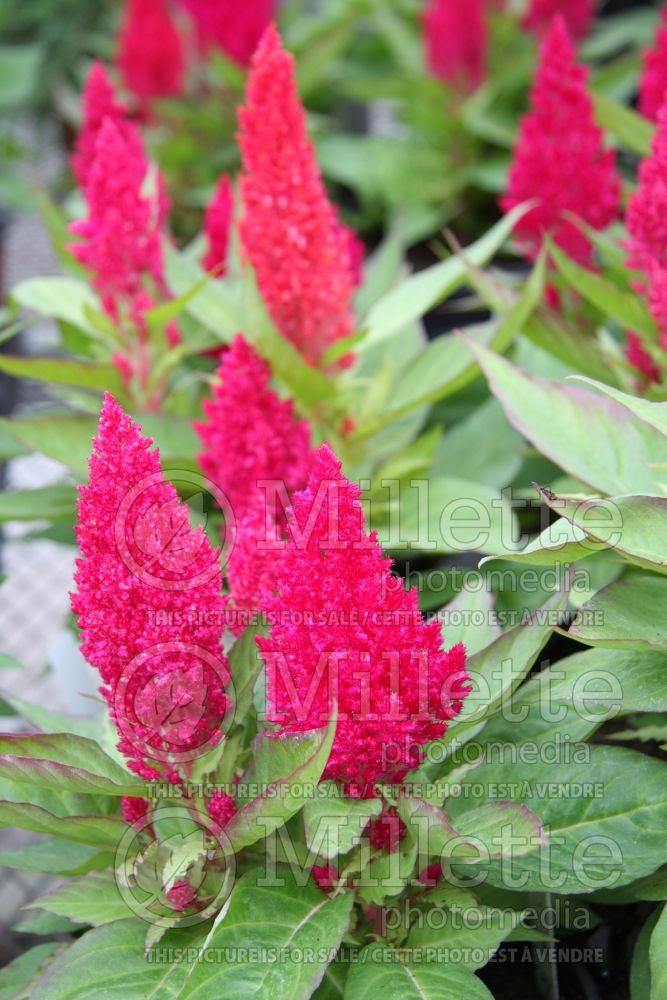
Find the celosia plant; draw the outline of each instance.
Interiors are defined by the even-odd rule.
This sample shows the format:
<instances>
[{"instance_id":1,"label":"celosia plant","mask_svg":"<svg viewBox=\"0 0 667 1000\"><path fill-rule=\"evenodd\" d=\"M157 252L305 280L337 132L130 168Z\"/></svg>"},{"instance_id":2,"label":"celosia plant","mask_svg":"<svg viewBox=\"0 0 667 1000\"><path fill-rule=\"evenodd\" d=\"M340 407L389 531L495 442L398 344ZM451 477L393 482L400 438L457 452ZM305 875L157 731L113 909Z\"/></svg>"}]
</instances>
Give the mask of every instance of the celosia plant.
<instances>
[{"instance_id":1,"label":"celosia plant","mask_svg":"<svg viewBox=\"0 0 667 1000\"><path fill-rule=\"evenodd\" d=\"M241 5L235 0L182 0L183 5L194 20L201 43L205 46L212 45L216 46L230 58L243 66L248 66L261 37L275 15L277 5L276 0L249 0Z\"/></svg>"},{"instance_id":2,"label":"celosia plant","mask_svg":"<svg viewBox=\"0 0 667 1000\"><path fill-rule=\"evenodd\" d=\"M150 112L153 100L180 95L183 89L185 72L185 55L181 36L169 13L168 0L127 0L118 43L117 64L126 86L133 93L142 112Z\"/></svg>"},{"instance_id":3,"label":"celosia plant","mask_svg":"<svg viewBox=\"0 0 667 1000\"><path fill-rule=\"evenodd\" d=\"M82 555L77 567L72 605L83 637L82 650L87 660L101 672L104 695L121 738L118 748L130 759L129 768L149 781L165 776L175 782L184 776L177 761L221 737L221 723L229 704L224 690L229 672L221 648L223 605L219 559L201 530L189 527L188 508L181 503L172 484L163 479L159 455L110 395L106 397L90 463L90 480L82 489L78 507L78 540ZM203 617L191 624L185 614L194 608ZM165 624L155 627L155 616Z\"/></svg>"},{"instance_id":4,"label":"celosia plant","mask_svg":"<svg viewBox=\"0 0 667 1000\"><path fill-rule=\"evenodd\" d=\"M603 230L618 216L620 205L620 181L616 171L614 150L604 148L602 131L594 122L592 103L586 88L588 72L575 62L575 53L562 17L556 17L542 45L539 65L531 93L530 112L523 118L510 172L507 193L501 201L505 212L528 200L537 199L539 203L521 219L516 233L527 254L532 258L536 256L546 236L550 236L559 247L581 264L589 264L591 256L591 242L571 216L577 216L595 230Z\"/></svg>"},{"instance_id":5,"label":"celosia plant","mask_svg":"<svg viewBox=\"0 0 667 1000\"><path fill-rule=\"evenodd\" d=\"M584 38L590 32L597 5L597 0L529 0L529 6L524 19L524 24L527 29L539 35L546 33L550 28L554 19L558 16L562 17L567 28L572 37L577 40Z\"/></svg>"},{"instance_id":6,"label":"celosia plant","mask_svg":"<svg viewBox=\"0 0 667 1000\"><path fill-rule=\"evenodd\" d=\"M297 494L290 515L290 538L277 570L278 592L264 598L263 609L277 620L268 637L257 640L268 667L270 718L285 732L305 732L329 718L336 707L340 715L336 735L323 777L337 780L355 797L373 797L377 783L398 781L419 764L424 745L443 736L449 721L459 713L466 692L465 651L460 644L445 654L438 622L426 624L419 611L417 591L406 591L401 580L391 574L391 561L383 556L375 535L366 533L359 488L345 478L331 449L323 444L313 459L307 490Z\"/></svg>"},{"instance_id":7,"label":"celosia plant","mask_svg":"<svg viewBox=\"0 0 667 1000\"><path fill-rule=\"evenodd\" d=\"M660 22L656 30L653 46L647 49L644 54L643 65L643 71L640 79L638 103L640 112L652 121L657 122L659 113L667 98L667 9L663 9Z\"/></svg>"},{"instance_id":8,"label":"celosia plant","mask_svg":"<svg viewBox=\"0 0 667 1000\"><path fill-rule=\"evenodd\" d=\"M230 235L234 208L232 187L229 175L222 175L218 182L212 199L207 207L204 218L204 232L207 242L207 250L202 262L205 269L218 277L223 276L226 269Z\"/></svg>"},{"instance_id":9,"label":"celosia plant","mask_svg":"<svg viewBox=\"0 0 667 1000\"><path fill-rule=\"evenodd\" d=\"M310 364L319 366L328 347L353 333L352 298L354 283L348 240L326 192L307 132L304 111L298 98L292 57L283 49L275 28L268 28L256 53L250 74L245 107L240 111L240 143L243 165L241 184L243 207L241 233L244 249L255 271L260 291L280 332L296 346Z\"/></svg>"},{"instance_id":10,"label":"celosia plant","mask_svg":"<svg viewBox=\"0 0 667 1000\"><path fill-rule=\"evenodd\" d=\"M431 73L455 89L465 93L475 89L483 82L486 71L486 54L488 42L485 15L485 0L431 0L424 14L424 36L427 66Z\"/></svg>"}]
</instances>

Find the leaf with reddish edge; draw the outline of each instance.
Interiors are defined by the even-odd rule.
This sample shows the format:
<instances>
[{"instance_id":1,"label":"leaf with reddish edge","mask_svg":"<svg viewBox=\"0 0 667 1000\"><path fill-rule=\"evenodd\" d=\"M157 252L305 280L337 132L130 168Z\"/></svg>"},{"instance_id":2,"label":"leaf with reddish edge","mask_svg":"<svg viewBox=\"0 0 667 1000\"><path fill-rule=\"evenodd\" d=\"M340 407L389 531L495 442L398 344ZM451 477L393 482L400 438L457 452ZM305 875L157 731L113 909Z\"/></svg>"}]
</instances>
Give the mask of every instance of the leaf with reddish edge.
<instances>
[{"instance_id":1,"label":"leaf with reddish edge","mask_svg":"<svg viewBox=\"0 0 667 1000\"><path fill-rule=\"evenodd\" d=\"M630 561L660 573L667 574L667 497L635 495L601 499L576 499L560 497L546 488L536 487L543 503L566 519L589 538L620 553Z\"/></svg>"},{"instance_id":2,"label":"leaf with reddish edge","mask_svg":"<svg viewBox=\"0 0 667 1000\"><path fill-rule=\"evenodd\" d=\"M604 494L617 495L644 493L662 495L661 481L667 479L667 473L660 474L660 467L667 467L667 438L641 420L633 418L625 407L611 399L598 396L578 386L564 385L524 373L510 362L466 337L469 348L477 359L494 394L502 404L509 420L540 452L573 476Z\"/></svg>"},{"instance_id":3,"label":"leaf with reddish edge","mask_svg":"<svg viewBox=\"0 0 667 1000\"><path fill-rule=\"evenodd\" d=\"M603 588L581 607L566 634L588 645L614 649L665 649L667 645L667 624L665 620L664 610L667 605L667 583L662 576L648 574L630 573L623 578Z\"/></svg>"},{"instance_id":4,"label":"leaf with reddish edge","mask_svg":"<svg viewBox=\"0 0 667 1000\"><path fill-rule=\"evenodd\" d=\"M282 825L312 799L307 787L318 783L328 759L336 730L336 715L331 718L328 728L297 735L277 736L267 733L260 734L253 743L253 762L241 780L241 784L260 789L259 794L242 802L238 811L224 829L224 834L235 852L267 836Z\"/></svg>"},{"instance_id":5,"label":"leaf with reddish edge","mask_svg":"<svg viewBox=\"0 0 667 1000\"><path fill-rule=\"evenodd\" d=\"M47 834L102 848L115 849L128 825L119 817L92 815L59 817L40 807L29 803L19 803L0 801L0 828L16 827L38 833Z\"/></svg>"},{"instance_id":6,"label":"leaf with reddish edge","mask_svg":"<svg viewBox=\"0 0 667 1000\"><path fill-rule=\"evenodd\" d=\"M84 792L89 794L100 793L118 796L142 796L145 791L145 786L108 756L95 741L69 734L44 735L40 734L27 736L0 734L0 775L16 783L66 791Z\"/></svg>"}]
</instances>

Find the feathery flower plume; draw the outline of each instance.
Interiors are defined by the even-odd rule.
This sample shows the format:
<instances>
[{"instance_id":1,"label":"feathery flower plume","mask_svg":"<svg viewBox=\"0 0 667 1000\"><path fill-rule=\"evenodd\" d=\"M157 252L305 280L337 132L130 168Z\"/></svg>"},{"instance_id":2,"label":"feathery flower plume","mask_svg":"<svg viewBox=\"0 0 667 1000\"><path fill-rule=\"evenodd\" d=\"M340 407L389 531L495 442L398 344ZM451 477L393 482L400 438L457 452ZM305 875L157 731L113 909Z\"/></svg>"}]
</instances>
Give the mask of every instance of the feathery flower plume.
<instances>
[{"instance_id":1,"label":"feathery flower plume","mask_svg":"<svg viewBox=\"0 0 667 1000\"><path fill-rule=\"evenodd\" d=\"M203 408L206 420L194 424L205 448L197 458L203 474L219 487L227 497L235 517L239 518L253 508L255 497L265 495L257 483L262 480L281 480L290 495L305 484L308 472L310 449L310 431L307 423L296 419L292 401L280 399L269 386L271 375L269 367L241 335L236 335L219 368L212 398L204 401Z\"/></svg>"},{"instance_id":2,"label":"feathery flower plume","mask_svg":"<svg viewBox=\"0 0 667 1000\"><path fill-rule=\"evenodd\" d=\"M82 632L82 655L101 672L103 694L120 737L118 747L129 760L129 768L148 781L165 776L172 781L180 781L179 764L205 746L219 742L221 722L229 706L224 690L230 673L220 645L224 613L218 552L212 549L202 529L190 527L187 507L181 502L172 484L164 480L158 452L111 396L106 394L90 461L90 483L79 491L77 535L81 552L75 575L76 591L70 598ZM139 818L143 813L140 803L125 800L124 812Z\"/></svg>"},{"instance_id":3,"label":"feathery flower plume","mask_svg":"<svg viewBox=\"0 0 667 1000\"><path fill-rule=\"evenodd\" d=\"M230 626L238 633L245 625L238 613L256 610L259 594L274 587L274 574L281 532L279 512L272 510L267 493L257 484L263 480L277 481L283 485L288 497L306 485L311 451L310 432L307 422L296 420L292 401L282 401L269 386L271 374L269 367L239 334L223 358L211 399L204 401L205 422L195 423L195 428L203 443L205 451L197 457L202 471L225 494L236 520L234 543L229 554L226 570L232 596L233 611L229 616Z\"/></svg>"},{"instance_id":4,"label":"feathery flower plume","mask_svg":"<svg viewBox=\"0 0 667 1000\"><path fill-rule=\"evenodd\" d=\"M640 81L638 103L640 114L657 123L660 110L667 97L667 7L661 12L661 20L656 31L653 47L647 49L644 54L643 61L643 70Z\"/></svg>"},{"instance_id":5,"label":"feathery flower plume","mask_svg":"<svg viewBox=\"0 0 667 1000\"><path fill-rule=\"evenodd\" d=\"M564 214L568 213L578 216L594 229L602 230L618 216L620 197L620 182L616 171L614 151L604 149L602 131L595 125L591 100L587 92L587 70L575 63L575 53L562 18L556 17L542 45L539 64L532 89L530 110L523 119L511 169L507 195L500 201L505 212L528 199L539 198L539 204L520 219L515 231L526 253L533 258L538 254L544 236L549 235L564 252L583 265L590 264L591 248L589 240Z\"/></svg>"},{"instance_id":6,"label":"feathery flower plume","mask_svg":"<svg viewBox=\"0 0 667 1000\"><path fill-rule=\"evenodd\" d=\"M472 92L482 83L486 75L486 59L488 43L484 0L431 0L423 16L426 61L429 71L443 82L464 93Z\"/></svg>"},{"instance_id":7,"label":"feathery flower plume","mask_svg":"<svg viewBox=\"0 0 667 1000\"><path fill-rule=\"evenodd\" d=\"M277 0L246 0L242 4L235 0L182 0L183 5L188 11L196 25L199 37L204 46L214 45L221 49L228 57L245 67L249 66L253 54L264 32L275 16Z\"/></svg>"},{"instance_id":8,"label":"feathery flower plume","mask_svg":"<svg viewBox=\"0 0 667 1000\"><path fill-rule=\"evenodd\" d=\"M71 161L73 173L78 184L82 191L86 189L91 168L95 158L97 138L104 122L108 118L113 121L128 143L136 143L137 135L135 128L128 122L125 106L116 101L114 88L101 61L95 61L92 66L86 81L83 97L83 121L81 130L77 136L75 152Z\"/></svg>"},{"instance_id":9,"label":"feathery flower plume","mask_svg":"<svg viewBox=\"0 0 667 1000\"><path fill-rule=\"evenodd\" d=\"M289 513L289 538L278 569L277 593L263 599L262 608L274 623L268 637L257 640L267 666L269 718L285 733L301 732L324 726L337 705L338 728L323 778L337 780L354 797L373 797L376 782L397 782L420 763L424 743L443 737L448 721L458 714L468 691L464 648L461 644L444 653L438 622L426 623L419 610L417 590L405 591L402 581L391 573L391 560L384 557L375 533L366 534L359 488L343 476L340 463L326 443L314 455L307 489L297 494Z\"/></svg>"},{"instance_id":10,"label":"feathery flower plume","mask_svg":"<svg viewBox=\"0 0 667 1000\"><path fill-rule=\"evenodd\" d=\"M246 106L240 112L240 142L243 165L241 184L244 212L241 222L241 237L245 251L256 273L259 288L270 313L281 334L292 342L311 365L317 366L329 346L353 333L352 298L354 286L347 242L336 212L327 196L306 127L305 114L297 94L293 58L283 49L276 30L269 26L254 57L248 84Z\"/></svg>"},{"instance_id":11,"label":"feathery flower plume","mask_svg":"<svg viewBox=\"0 0 667 1000\"><path fill-rule=\"evenodd\" d=\"M69 248L77 260L92 273L94 286L100 294L103 308L117 326L123 347L114 360L127 384L135 377L139 385L146 388L151 374L145 314L159 301L169 299L169 292L165 281L160 229L165 205L159 177L156 197L151 198L143 191L149 167L138 130L129 122L122 123L122 129L112 118L105 118L97 136L94 158L87 179L87 217L70 225L70 231L83 240ZM179 332L174 322L166 328L166 339L171 346L179 341Z\"/></svg>"},{"instance_id":12,"label":"feathery flower plume","mask_svg":"<svg viewBox=\"0 0 667 1000\"><path fill-rule=\"evenodd\" d=\"M118 67L128 89L136 96L143 111L149 111L152 100L180 95L183 91L185 71L185 59L181 37L171 18L165 0L127 0L120 33L117 60Z\"/></svg>"},{"instance_id":13,"label":"feathery flower plume","mask_svg":"<svg viewBox=\"0 0 667 1000\"><path fill-rule=\"evenodd\" d=\"M586 36L590 32L597 5L596 0L530 0L530 5L523 22L525 28L537 35L542 35L548 32L554 18L558 16L562 17L571 37L578 41Z\"/></svg>"},{"instance_id":14,"label":"feathery flower plume","mask_svg":"<svg viewBox=\"0 0 667 1000\"><path fill-rule=\"evenodd\" d=\"M204 232L207 242L207 251L202 262L204 268L219 277L225 274L233 212L233 197L231 181L227 175L223 174L219 180L212 199L206 210L204 220Z\"/></svg>"}]
</instances>

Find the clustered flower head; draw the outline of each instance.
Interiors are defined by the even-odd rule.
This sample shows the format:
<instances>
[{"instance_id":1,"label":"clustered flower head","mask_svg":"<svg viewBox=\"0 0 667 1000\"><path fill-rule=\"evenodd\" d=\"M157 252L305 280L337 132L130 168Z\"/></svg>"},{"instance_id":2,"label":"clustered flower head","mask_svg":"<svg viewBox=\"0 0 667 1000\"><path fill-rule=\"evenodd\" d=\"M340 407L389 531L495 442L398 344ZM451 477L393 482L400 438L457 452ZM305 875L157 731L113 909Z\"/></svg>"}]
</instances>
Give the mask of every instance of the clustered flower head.
<instances>
[{"instance_id":1,"label":"clustered flower head","mask_svg":"<svg viewBox=\"0 0 667 1000\"><path fill-rule=\"evenodd\" d=\"M240 517L253 506L255 497L264 495L259 483L267 480L283 482L289 494L306 484L310 449L310 431L307 423L296 418L292 401L280 399L270 387L271 373L269 367L240 334L235 337L218 370L212 396L202 403L206 421L194 424L205 448L198 458L201 471L225 494L235 518Z\"/></svg>"},{"instance_id":2,"label":"clustered flower head","mask_svg":"<svg viewBox=\"0 0 667 1000\"><path fill-rule=\"evenodd\" d=\"M562 17L570 35L576 40L582 39L589 33L596 10L597 0L530 0L530 4L523 22L527 29L538 35L544 34L549 30L553 20L557 16Z\"/></svg>"},{"instance_id":3,"label":"clustered flower head","mask_svg":"<svg viewBox=\"0 0 667 1000\"><path fill-rule=\"evenodd\" d=\"M296 418L292 401L280 399L270 387L270 369L243 337L238 335L224 356L218 371L212 398L205 400L203 406L206 421L194 424L205 448L198 458L201 470L225 496L231 512L232 539L226 570L235 611L256 609L259 593L273 588L277 551L284 519L279 505L306 484L311 451L310 430L307 423ZM278 490L287 494L271 501L271 491L266 491L266 482L276 483Z\"/></svg>"},{"instance_id":4,"label":"clustered flower head","mask_svg":"<svg viewBox=\"0 0 667 1000\"><path fill-rule=\"evenodd\" d=\"M120 734L119 749L130 759L129 768L147 780L164 777L177 782L182 776L171 758L219 741L221 722L230 705L224 690L230 673L220 645L225 615L218 552L212 549L202 529L190 528L188 510L161 471L159 454L110 394L106 394L89 467L89 483L79 491L77 536L81 552L75 575L76 591L70 599L82 634L82 654L102 675L101 691L110 706L110 714ZM128 817L140 818L145 812L139 801L130 801L123 807Z\"/></svg>"},{"instance_id":5,"label":"clustered flower head","mask_svg":"<svg viewBox=\"0 0 667 1000\"><path fill-rule=\"evenodd\" d=\"M264 32L275 16L277 4L276 0L246 0L242 3L237 0L182 0L183 5L187 10L195 23L201 43L205 46L215 45L230 58L245 67L249 65L253 54Z\"/></svg>"},{"instance_id":6,"label":"clustered flower head","mask_svg":"<svg viewBox=\"0 0 667 1000\"><path fill-rule=\"evenodd\" d=\"M338 721L334 743L323 776L341 783L349 795L372 798L377 782L398 782L421 761L423 745L444 735L448 721L456 716L468 691L463 645L443 651L439 622L426 623L419 610L417 590L406 591L402 581L391 573L391 560L383 556L375 533L366 534L359 488L343 476L340 463L326 443L314 455L307 489L297 494L289 513L289 538L278 568L276 594L263 598L262 607L272 625L268 637L257 640L267 668L269 718L286 734L324 727L337 709Z\"/></svg>"},{"instance_id":7,"label":"clustered flower head","mask_svg":"<svg viewBox=\"0 0 667 1000\"><path fill-rule=\"evenodd\" d=\"M185 69L185 57L181 37L170 15L167 0L127 0L120 32L117 59L118 68L127 87L136 97L143 112L148 112L154 99L178 96L183 92Z\"/></svg>"},{"instance_id":8,"label":"clustered flower head","mask_svg":"<svg viewBox=\"0 0 667 1000\"><path fill-rule=\"evenodd\" d=\"M643 70L640 81L638 103L640 113L651 120L657 122L660 111L667 97L667 9L663 9L660 22L656 31L654 45L645 51L643 61Z\"/></svg>"},{"instance_id":9,"label":"clustered flower head","mask_svg":"<svg viewBox=\"0 0 667 1000\"><path fill-rule=\"evenodd\" d=\"M205 269L217 277L221 277L225 273L234 205L231 181L228 175L224 174L220 177L211 201L206 210L204 220L204 233L207 244L207 250L202 262Z\"/></svg>"},{"instance_id":10,"label":"clustered flower head","mask_svg":"<svg viewBox=\"0 0 667 1000\"><path fill-rule=\"evenodd\" d=\"M650 312L657 325L660 345L667 350L667 104L658 114L658 125L653 139L651 153L640 165L638 189L629 200L626 216L626 225L628 232L628 266L641 273L641 278L635 283L637 290L647 295ZM630 364L650 382L660 381L660 371L637 334L631 333L628 339L627 357Z\"/></svg>"},{"instance_id":11,"label":"clustered flower head","mask_svg":"<svg viewBox=\"0 0 667 1000\"><path fill-rule=\"evenodd\" d=\"M547 234L568 255L583 265L589 265L591 256L591 242L566 214L577 216L594 229L602 230L618 217L621 189L613 150L604 150L602 131L595 125L591 100L587 91L587 70L575 63L575 53L563 19L556 17L541 47L540 60L532 90L530 111L523 119L510 173L508 191L501 204L505 212L530 199L539 199L539 203L519 220L515 232L527 255L535 258Z\"/></svg>"},{"instance_id":12,"label":"clustered flower head","mask_svg":"<svg viewBox=\"0 0 667 1000\"><path fill-rule=\"evenodd\" d=\"M254 57L248 84L246 106L240 111L242 166L241 189L244 209L241 225L242 245L255 271L260 291L279 332L294 344L309 363L317 367L328 347L353 333L352 298L355 283L349 257L349 242L326 192L307 131L304 110L298 98L292 57L284 50L275 28L268 28Z\"/></svg>"},{"instance_id":13,"label":"clustered flower head","mask_svg":"<svg viewBox=\"0 0 667 1000\"><path fill-rule=\"evenodd\" d=\"M82 127L77 137L75 151L71 163L75 178L82 191L86 190L92 165L95 161L97 140L104 121L110 119L116 126L130 145L139 143L141 149L141 140L134 126L128 121L125 107L116 100L114 88L102 63L96 60L92 66L86 81L83 96L83 118Z\"/></svg>"},{"instance_id":14,"label":"clustered flower head","mask_svg":"<svg viewBox=\"0 0 667 1000\"><path fill-rule=\"evenodd\" d=\"M423 16L427 67L432 74L457 90L467 93L477 88L483 81L486 75L486 59L488 42L485 15L485 0L431 0Z\"/></svg>"}]
</instances>

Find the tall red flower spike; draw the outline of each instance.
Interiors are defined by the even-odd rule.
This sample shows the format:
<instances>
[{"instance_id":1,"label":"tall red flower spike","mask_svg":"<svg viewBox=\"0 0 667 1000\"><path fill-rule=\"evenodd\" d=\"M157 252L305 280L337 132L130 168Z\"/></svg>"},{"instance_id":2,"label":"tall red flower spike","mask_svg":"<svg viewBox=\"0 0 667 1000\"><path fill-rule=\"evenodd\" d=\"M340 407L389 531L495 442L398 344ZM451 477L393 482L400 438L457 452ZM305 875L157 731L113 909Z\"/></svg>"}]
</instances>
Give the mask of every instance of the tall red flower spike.
<instances>
[{"instance_id":1,"label":"tall red flower spike","mask_svg":"<svg viewBox=\"0 0 667 1000\"><path fill-rule=\"evenodd\" d=\"M485 12L485 0L431 0L424 14L424 37L428 70L435 76L456 89L466 93L474 90L482 83L486 75L486 59L488 43Z\"/></svg>"},{"instance_id":2,"label":"tall red flower spike","mask_svg":"<svg viewBox=\"0 0 667 1000\"><path fill-rule=\"evenodd\" d=\"M119 327L119 333L124 342L123 351L117 360L121 373L128 379L135 375L143 386L149 380L148 355L141 345L146 339L145 314L158 300L170 297L163 274L163 258L160 232L163 210L159 178L157 195L152 199L143 192L149 167L138 131L130 122L124 122L122 129L110 118L106 118L99 130L86 190L88 214L86 218L69 226L72 233L82 238L82 242L70 245L71 253L93 274L93 283L100 295L104 309ZM176 343L180 334L173 323L166 330L169 343ZM128 323L133 333L128 333Z\"/></svg>"},{"instance_id":3,"label":"tall red flower spike","mask_svg":"<svg viewBox=\"0 0 667 1000\"><path fill-rule=\"evenodd\" d=\"M417 590L406 591L402 581L391 573L391 560L384 557L375 533L366 534L359 488L344 477L332 449L324 443L314 455L307 489L297 494L288 516L290 523L288 543L279 566L277 593L264 599L263 608L272 623L269 637L257 640L267 666L269 719L281 726L281 733L301 732L325 726L337 704L338 728L323 778L338 780L354 797L373 797L376 782L398 782L421 761L423 745L444 735L448 721L458 714L468 691L464 648L461 644L444 653L439 622L426 623L419 610Z\"/></svg>"},{"instance_id":4,"label":"tall red flower spike","mask_svg":"<svg viewBox=\"0 0 667 1000\"><path fill-rule=\"evenodd\" d=\"M94 159L98 135L104 122L107 118L112 120L129 143L136 142L137 134L133 125L128 122L125 107L116 100L114 88L102 63L96 60L92 66L86 81L83 97L83 118L82 127L77 138L75 151L71 163L75 178L80 188L85 191Z\"/></svg>"},{"instance_id":5,"label":"tall red flower spike","mask_svg":"<svg viewBox=\"0 0 667 1000\"><path fill-rule=\"evenodd\" d=\"M587 92L587 71L575 63L575 54L562 17L554 20L542 46L539 65L532 90L530 111L523 119L511 169L507 195L500 201L505 212L530 199L538 198L540 203L521 218L514 231L529 257L536 257L545 235L550 235L563 251L583 265L590 263L591 247L587 238L565 213L578 216L592 228L602 230L618 216L621 189L613 151L603 149L603 132L595 125L591 100Z\"/></svg>"},{"instance_id":6,"label":"tall red flower spike","mask_svg":"<svg viewBox=\"0 0 667 1000\"><path fill-rule=\"evenodd\" d=\"M219 277L225 274L231 226L233 217L233 195L231 182L229 176L223 174L219 180L212 199L206 211L204 221L204 232L207 243L207 251L202 262L205 269Z\"/></svg>"},{"instance_id":7,"label":"tall red flower spike","mask_svg":"<svg viewBox=\"0 0 667 1000\"><path fill-rule=\"evenodd\" d=\"M310 450L310 431L307 423L296 419L292 401L280 399L269 386L271 376L270 369L241 335L237 335L226 353L218 370L212 398L205 400L203 406L206 421L195 423L195 428L203 443L204 451L197 457L201 470L225 495L236 518L241 517L253 507L255 497L265 495L258 483L263 480L280 480L289 494L305 485L308 473Z\"/></svg>"},{"instance_id":8,"label":"tall red flower spike","mask_svg":"<svg viewBox=\"0 0 667 1000\"><path fill-rule=\"evenodd\" d=\"M176 782L187 772L187 761L220 741L221 723L230 705L224 690L229 678L228 664L220 648L224 619L219 553L211 548L202 528L190 529L188 510L161 471L159 454L110 394L106 394L90 462L89 485L80 488L77 533L81 554L75 574L76 591L71 597L72 610L78 617L84 657L101 672L102 690L120 737L119 748L129 759L129 768L147 780L165 776Z\"/></svg>"},{"instance_id":9,"label":"tall red flower spike","mask_svg":"<svg viewBox=\"0 0 667 1000\"><path fill-rule=\"evenodd\" d=\"M187 9L196 25L200 40L206 46L211 44L217 46L230 58L245 67L249 66L253 54L264 32L275 16L277 4L277 0L246 0L242 4L236 0L182 0L183 6Z\"/></svg>"},{"instance_id":10,"label":"tall red flower spike","mask_svg":"<svg viewBox=\"0 0 667 1000\"><path fill-rule=\"evenodd\" d=\"M661 376L660 369L651 356L646 350L640 336L633 332L629 332L627 338L626 355L628 363L640 374L647 383L659 383Z\"/></svg>"},{"instance_id":11,"label":"tall red flower spike","mask_svg":"<svg viewBox=\"0 0 667 1000\"><path fill-rule=\"evenodd\" d=\"M149 111L152 100L182 95L185 72L185 55L180 35L170 16L166 0L126 0L126 4L119 39L117 64L126 86L136 97L143 111Z\"/></svg>"},{"instance_id":12,"label":"tall red flower spike","mask_svg":"<svg viewBox=\"0 0 667 1000\"><path fill-rule=\"evenodd\" d=\"M554 18L558 16L562 17L570 35L576 40L582 39L590 32L597 7L597 0L530 0L530 5L523 22L524 27L538 35L542 35L548 32Z\"/></svg>"},{"instance_id":13,"label":"tall red flower spike","mask_svg":"<svg viewBox=\"0 0 667 1000\"><path fill-rule=\"evenodd\" d=\"M293 343L309 363L317 367L329 345L353 333L352 299L354 284L347 239L325 189L307 132L304 111L298 98L292 57L284 50L275 28L268 28L254 57L248 84L246 106L240 113L240 142L243 165L241 184L244 212L241 224L242 243L257 276L259 288L271 315L282 335Z\"/></svg>"},{"instance_id":14,"label":"tall red flower spike","mask_svg":"<svg viewBox=\"0 0 667 1000\"><path fill-rule=\"evenodd\" d=\"M657 123L660 110L667 98L667 7L661 13L661 21L656 31L653 47L647 49L644 54L642 75L640 80L638 104L640 113Z\"/></svg>"},{"instance_id":15,"label":"tall red flower spike","mask_svg":"<svg viewBox=\"0 0 667 1000\"><path fill-rule=\"evenodd\" d=\"M271 374L268 366L239 334L223 358L211 399L203 401L206 422L195 423L195 427L204 445L204 452L197 457L202 471L224 494L231 508L235 524L233 543L227 565L227 575L232 595L234 612L256 610L258 595L265 589L272 589L277 542L281 536L275 518L280 522L280 510L260 482L267 481L278 482L288 497L306 484L311 453L310 432L307 422L296 419L292 402L281 400L269 386ZM241 631L245 623L237 616L229 619L235 631Z\"/></svg>"}]
</instances>

